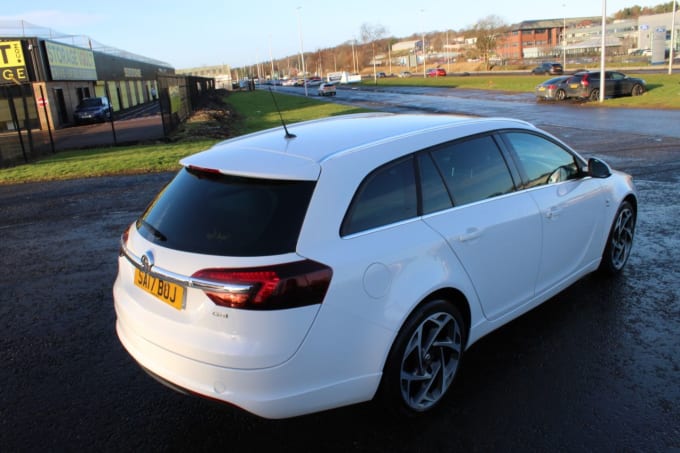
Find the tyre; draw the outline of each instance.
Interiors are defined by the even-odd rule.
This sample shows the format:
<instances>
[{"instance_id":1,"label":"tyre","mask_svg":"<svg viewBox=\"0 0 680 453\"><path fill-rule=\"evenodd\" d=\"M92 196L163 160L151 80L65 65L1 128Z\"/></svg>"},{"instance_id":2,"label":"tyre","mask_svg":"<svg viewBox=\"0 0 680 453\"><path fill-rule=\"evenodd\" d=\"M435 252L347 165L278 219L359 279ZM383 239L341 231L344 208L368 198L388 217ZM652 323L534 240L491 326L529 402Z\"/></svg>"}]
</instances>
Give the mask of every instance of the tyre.
<instances>
[{"instance_id":1,"label":"tyre","mask_svg":"<svg viewBox=\"0 0 680 453\"><path fill-rule=\"evenodd\" d=\"M644 89L642 85L638 84L636 84L632 87L631 92L631 96L638 96L643 94L644 93Z\"/></svg>"},{"instance_id":2,"label":"tyre","mask_svg":"<svg viewBox=\"0 0 680 453\"><path fill-rule=\"evenodd\" d=\"M624 267L629 257L633 244L636 220L636 213L632 204L628 201L624 201L619 208L610 231L602 258L599 269L603 274L610 275L618 274Z\"/></svg>"},{"instance_id":3,"label":"tyre","mask_svg":"<svg viewBox=\"0 0 680 453\"><path fill-rule=\"evenodd\" d=\"M459 310L450 303L443 300L430 300L421 305L407 320L400 331L393 345L384 368L379 394L382 403L392 414L396 412L407 415L415 415L432 410L439 405L450 388L460 365L466 341L466 328Z\"/></svg>"},{"instance_id":4,"label":"tyre","mask_svg":"<svg viewBox=\"0 0 680 453\"><path fill-rule=\"evenodd\" d=\"M566 94L565 90L561 89L558 89L555 96L558 101L564 101L566 98Z\"/></svg>"},{"instance_id":5,"label":"tyre","mask_svg":"<svg viewBox=\"0 0 680 453\"><path fill-rule=\"evenodd\" d=\"M589 98L591 101L595 101L599 100L599 89L593 89L590 94L589 97Z\"/></svg>"}]
</instances>

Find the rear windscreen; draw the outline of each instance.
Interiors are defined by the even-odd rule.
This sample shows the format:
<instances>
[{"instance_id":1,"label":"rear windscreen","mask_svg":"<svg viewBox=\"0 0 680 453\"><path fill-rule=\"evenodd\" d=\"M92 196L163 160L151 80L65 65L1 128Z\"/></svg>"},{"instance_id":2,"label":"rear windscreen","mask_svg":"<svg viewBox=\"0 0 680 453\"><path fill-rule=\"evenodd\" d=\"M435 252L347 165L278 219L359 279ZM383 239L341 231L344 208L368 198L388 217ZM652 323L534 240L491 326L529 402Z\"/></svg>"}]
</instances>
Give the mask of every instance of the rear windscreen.
<instances>
[{"instance_id":1,"label":"rear windscreen","mask_svg":"<svg viewBox=\"0 0 680 453\"><path fill-rule=\"evenodd\" d=\"M311 181L288 181L248 178L199 171L185 168L159 193L136 224L138 231L148 240L168 248L195 253L226 256L261 256L283 254L295 251L297 240L315 183Z\"/></svg>"}]
</instances>

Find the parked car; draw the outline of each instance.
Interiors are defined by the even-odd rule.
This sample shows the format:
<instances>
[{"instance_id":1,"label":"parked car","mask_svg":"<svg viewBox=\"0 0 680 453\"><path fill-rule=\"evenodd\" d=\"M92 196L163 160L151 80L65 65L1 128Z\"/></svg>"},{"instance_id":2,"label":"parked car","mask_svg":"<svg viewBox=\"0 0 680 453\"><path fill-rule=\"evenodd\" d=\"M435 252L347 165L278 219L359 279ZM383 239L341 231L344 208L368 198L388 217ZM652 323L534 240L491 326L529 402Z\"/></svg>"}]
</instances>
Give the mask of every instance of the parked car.
<instances>
[{"instance_id":1,"label":"parked car","mask_svg":"<svg viewBox=\"0 0 680 453\"><path fill-rule=\"evenodd\" d=\"M563 74L563 68L562 64L558 63L545 62L534 68L531 72L536 75L540 74L547 75L559 75Z\"/></svg>"},{"instance_id":2,"label":"parked car","mask_svg":"<svg viewBox=\"0 0 680 453\"><path fill-rule=\"evenodd\" d=\"M377 398L392 413L418 414L437 407L451 388L466 350L482 337L542 303L593 270L615 275L625 267L633 242L638 202L631 176L613 170L596 158L586 160L565 144L523 120L459 117L447 115L395 115L375 113L343 116L289 125L290 135L278 128L231 139L181 161L182 169L121 236L118 274L113 289L117 333L124 347L149 374L174 389L228 403L264 417L284 418Z\"/></svg>"},{"instance_id":3,"label":"parked car","mask_svg":"<svg viewBox=\"0 0 680 453\"><path fill-rule=\"evenodd\" d=\"M567 96L577 98L593 100L598 100L600 95L600 79L601 75L600 71L585 71L574 74L567 80L565 89ZM614 71L605 71L605 97L629 96L635 96L642 95L646 90L646 83L643 79L630 77L620 72Z\"/></svg>"},{"instance_id":4,"label":"parked car","mask_svg":"<svg viewBox=\"0 0 680 453\"><path fill-rule=\"evenodd\" d=\"M309 78L306 81L308 87L311 86L319 86L323 81L322 77L314 76Z\"/></svg>"},{"instance_id":5,"label":"parked car","mask_svg":"<svg viewBox=\"0 0 680 453\"><path fill-rule=\"evenodd\" d=\"M403 78L408 78L412 76L412 73L409 71L401 71L398 76L398 77Z\"/></svg>"},{"instance_id":6,"label":"parked car","mask_svg":"<svg viewBox=\"0 0 680 453\"><path fill-rule=\"evenodd\" d=\"M111 110L109 101L107 97L92 97L82 99L75 109L73 115L75 123L79 124L99 122L103 122L111 118Z\"/></svg>"},{"instance_id":7,"label":"parked car","mask_svg":"<svg viewBox=\"0 0 680 453\"><path fill-rule=\"evenodd\" d=\"M426 73L427 77L440 77L445 76L447 75L446 71L442 68L431 68L433 69L428 69Z\"/></svg>"},{"instance_id":8,"label":"parked car","mask_svg":"<svg viewBox=\"0 0 680 453\"><path fill-rule=\"evenodd\" d=\"M384 78L388 77L386 73L384 72L377 72L376 75L377 78Z\"/></svg>"},{"instance_id":9,"label":"parked car","mask_svg":"<svg viewBox=\"0 0 680 453\"><path fill-rule=\"evenodd\" d=\"M563 101L567 98L566 89L566 81L571 77L567 76L559 76L547 80L536 86L535 91L536 98L540 101L553 100Z\"/></svg>"},{"instance_id":10,"label":"parked car","mask_svg":"<svg viewBox=\"0 0 680 453\"><path fill-rule=\"evenodd\" d=\"M335 84L326 82L319 85L317 94L320 96L335 96L336 94L336 88Z\"/></svg>"}]
</instances>

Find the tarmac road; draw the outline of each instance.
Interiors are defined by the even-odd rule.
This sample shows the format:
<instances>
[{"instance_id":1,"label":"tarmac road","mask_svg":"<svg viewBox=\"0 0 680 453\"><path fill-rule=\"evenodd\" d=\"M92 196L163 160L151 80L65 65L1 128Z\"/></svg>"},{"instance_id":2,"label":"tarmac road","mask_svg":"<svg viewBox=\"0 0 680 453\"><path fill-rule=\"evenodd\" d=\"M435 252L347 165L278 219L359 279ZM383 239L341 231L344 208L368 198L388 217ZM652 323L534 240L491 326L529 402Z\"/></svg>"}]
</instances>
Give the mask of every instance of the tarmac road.
<instances>
[{"instance_id":1,"label":"tarmac road","mask_svg":"<svg viewBox=\"0 0 680 453\"><path fill-rule=\"evenodd\" d=\"M680 231L680 139L641 132L624 134L552 126L547 130L591 154L595 154L634 174L641 197L636 243L628 266L619 279L605 280L590 275L545 304L480 341L469 350L451 398L435 415L411 420L393 419L367 404L281 421L261 420L233 408L173 393L144 374L121 347L115 335L111 288L115 276L119 236L172 175L166 174L114 177L51 183L0 186L0 451L179 451L194 450L332 452L363 451L675 451L680 449Z\"/></svg>"}]
</instances>

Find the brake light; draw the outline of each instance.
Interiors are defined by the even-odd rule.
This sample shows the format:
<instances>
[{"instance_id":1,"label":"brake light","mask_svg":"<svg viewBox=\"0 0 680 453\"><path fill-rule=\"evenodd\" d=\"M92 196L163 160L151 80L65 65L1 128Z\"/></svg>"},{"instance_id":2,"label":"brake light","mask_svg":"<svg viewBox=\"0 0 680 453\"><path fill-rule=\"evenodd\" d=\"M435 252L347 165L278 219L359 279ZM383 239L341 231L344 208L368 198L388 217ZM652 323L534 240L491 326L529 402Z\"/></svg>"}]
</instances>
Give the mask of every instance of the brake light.
<instances>
[{"instance_id":1,"label":"brake light","mask_svg":"<svg viewBox=\"0 0 680 453\"><path fill-rule=\"evenodd\" d=\"M121 236L121 240L119 250L119 256L123 256L123 248L127 246L127 243L129 238L130 230L132 226L130 225L129 227L125 229Z\"/></svg>"},{"instance_id":2,"label":"brake light","mask_svg":"<svg viewBox=\"0 0 680 453\"><path fill-rule=\"evenodd\" d=\"M318 304L323 301L332 276L331 267L309 260L265 267L234 269L207 269L201 270L192 275L193 286L202 290L216 305L233 308L256 310L276 310Z\"/></svg>"},{"instance_id":3,"label":"brake light","mask_svg":"<svg viewBox=\"0 0 680 453\"><path fill-rule=\"evenodd\" d=\"M213 168L201 167L193 165L189 165L188 168L191 170L206 173L216 174L220 174L220 170Z\"/></svg>"},{"instance_id":4,"label":"brake light","mask_svg":"<svg viewBox=\"0 0 680 453\"><path fill-rule=\"evenodd\" d=\"M586 75L582 78L581 85L585 87L589 86L590 82L589 84L588 76Z\"/></svg>"}]
</instances>

